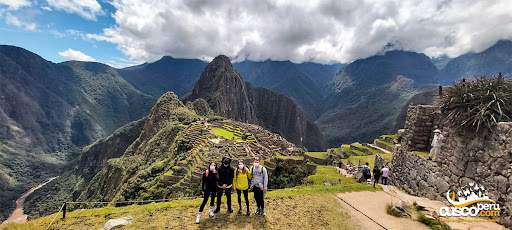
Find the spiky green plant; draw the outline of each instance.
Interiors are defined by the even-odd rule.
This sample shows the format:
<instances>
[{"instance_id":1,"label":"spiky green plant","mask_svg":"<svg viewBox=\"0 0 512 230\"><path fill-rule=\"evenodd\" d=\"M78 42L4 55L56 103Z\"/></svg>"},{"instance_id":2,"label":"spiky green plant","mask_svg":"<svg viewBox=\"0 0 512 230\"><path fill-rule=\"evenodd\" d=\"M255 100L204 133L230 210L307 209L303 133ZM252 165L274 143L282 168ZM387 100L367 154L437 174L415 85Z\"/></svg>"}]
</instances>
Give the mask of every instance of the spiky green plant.
<instances>
[{"instance_id":1,"label":"spiky green plant","mask_svg":"<svg viewBox=\"0 0 512 230\"><path fill-rule=\"evenodd\" d=\"M501 76L488 78L484 76L466 82L462 81L447 89L445 94L440 97L438 102L443 114L447 119L447 121L460 131L468 133L477 133L487 129L492 131L493 126L497 123L511 121L512 113L512 80L505 80Z\"/></svg>"}]
</instances>

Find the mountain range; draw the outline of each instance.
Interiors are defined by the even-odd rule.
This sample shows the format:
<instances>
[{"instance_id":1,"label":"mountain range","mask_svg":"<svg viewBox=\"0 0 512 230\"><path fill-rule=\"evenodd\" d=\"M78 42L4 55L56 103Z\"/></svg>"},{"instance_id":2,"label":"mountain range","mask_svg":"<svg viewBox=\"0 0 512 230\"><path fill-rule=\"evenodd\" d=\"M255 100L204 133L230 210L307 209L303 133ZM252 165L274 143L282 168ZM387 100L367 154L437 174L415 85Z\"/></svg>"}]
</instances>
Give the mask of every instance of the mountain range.
<instances>
[{"instance_id":1,"label":"mountain range","mask_svg":"<svg viewBox=\"0 0 512 230\"><path fill-rule=\"evenodd\" d=\"M77 186L71 193L75 199L83 192L96 175L104 170L109 160L124 156L132 144L145 133L146 116L157 100L169 91L175 92L188 110L178 109L184 113L210 117L216 114L238 121L255 124L279 134L299 147L317 150L355 141L369 141L384 133L392 133L403 126L403 115L409 103L433 103L439 84L448 85L463 78L500 73L510 78L512 70L512 41L500 41L493 46L479 53L470 53L454 58L440 58L433 61L423 54L404 51L391 51L347 64L324 65L313 63L298 64L287 61L247 61L231 64L229 58L221 55L209 63L198 59L179 59L166 56L155 62L118 70L100 63L71 61L56 64L45 60L32 52L14 46L0 46L0 206L0 219L4 219L14 206L13 201L24 191L51 176L60 175L63 179L54 181L64 186ZM208 108L204 114L193 109L191 102ZM204 104L195 102L204 98Z\"/></svg>"}]
</instances>

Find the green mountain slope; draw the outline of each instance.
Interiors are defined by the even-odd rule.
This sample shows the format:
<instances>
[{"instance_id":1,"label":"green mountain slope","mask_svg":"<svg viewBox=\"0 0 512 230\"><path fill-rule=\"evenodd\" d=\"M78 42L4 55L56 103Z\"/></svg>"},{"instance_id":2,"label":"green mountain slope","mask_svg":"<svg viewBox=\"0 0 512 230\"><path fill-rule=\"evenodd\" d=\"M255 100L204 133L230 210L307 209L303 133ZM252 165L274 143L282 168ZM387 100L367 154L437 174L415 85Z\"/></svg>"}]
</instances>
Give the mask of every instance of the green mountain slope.
<instances>
[{"instance_id":1,"label":"green mountain slope","mask_svg":"<svg viewBox=\"0 0 512 230\"><path fill-rule=\"evenodd\" d=\"M70 62L54 64L29 51L14 46L0 46L0 187L0 219L4 218L12 210L13 202L21 193L60 171L61 166L78 155L81 148L99 138L106 136L128 122L139 119L145 115L154 102L154 98L138 91L121 77L115 69L100 63Z\"/></svg>"}]
</instances>

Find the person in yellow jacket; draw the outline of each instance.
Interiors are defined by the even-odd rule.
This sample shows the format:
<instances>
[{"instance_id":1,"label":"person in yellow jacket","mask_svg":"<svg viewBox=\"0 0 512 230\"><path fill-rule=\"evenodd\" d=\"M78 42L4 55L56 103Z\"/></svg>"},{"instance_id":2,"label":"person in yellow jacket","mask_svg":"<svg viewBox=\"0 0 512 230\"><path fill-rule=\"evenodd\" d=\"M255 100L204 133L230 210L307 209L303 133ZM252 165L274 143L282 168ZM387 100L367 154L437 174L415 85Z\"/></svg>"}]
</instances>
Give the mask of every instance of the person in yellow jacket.
<instances>
[{"instance_id":1,"label":"person in yellow jacket","mask_svg":"<svg viewBox=\"0 0 512 230\"><path fill-rule=\"evenodd\" d=\"M249 183L249 179L251 178L252 174L244 164L242 160L238 160L238 168L236 169L233 181L233 187L235 192L236 190L238 197L239 209L238 213L241 215L242 214L242 210L241 195L243 193L245 199L247 210L247 216L251 215L250 214L249 205L248 195Z\"/></svg>"}]
</instances>

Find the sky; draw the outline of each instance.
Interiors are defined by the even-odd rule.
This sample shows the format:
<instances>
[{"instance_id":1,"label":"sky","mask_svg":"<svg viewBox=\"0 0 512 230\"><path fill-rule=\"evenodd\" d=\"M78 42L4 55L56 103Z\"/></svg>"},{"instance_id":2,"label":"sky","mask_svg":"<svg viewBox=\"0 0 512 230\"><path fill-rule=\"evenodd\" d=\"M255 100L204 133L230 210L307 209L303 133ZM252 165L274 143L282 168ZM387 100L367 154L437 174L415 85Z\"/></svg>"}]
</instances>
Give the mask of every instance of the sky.
<instances>
[{"instance_id":1,"label":"sky","mask_svg":"<svg viewBox=\"0 0 512 230\"><path fill-rule=\"evenodd\" d=\"M512 2L508 0L323 0L235 0L231 1L219 0L0 0L0 44L19 46L36 53L46 59L57 63L68 60L97 61L119 68L142 63L155 61L166 55L178 58L195 58L209 60L220 54L228 55L234 61L290 60L294 62L347 63L394 49L421 52L433 58L444 56L456 57L469 52L481 52L500 40L512 38Z\"/></svg>"}]
</instances>

